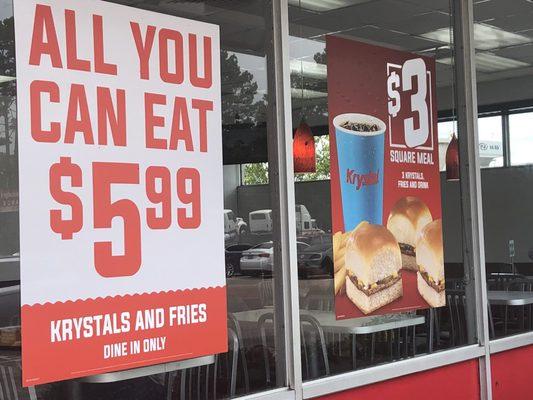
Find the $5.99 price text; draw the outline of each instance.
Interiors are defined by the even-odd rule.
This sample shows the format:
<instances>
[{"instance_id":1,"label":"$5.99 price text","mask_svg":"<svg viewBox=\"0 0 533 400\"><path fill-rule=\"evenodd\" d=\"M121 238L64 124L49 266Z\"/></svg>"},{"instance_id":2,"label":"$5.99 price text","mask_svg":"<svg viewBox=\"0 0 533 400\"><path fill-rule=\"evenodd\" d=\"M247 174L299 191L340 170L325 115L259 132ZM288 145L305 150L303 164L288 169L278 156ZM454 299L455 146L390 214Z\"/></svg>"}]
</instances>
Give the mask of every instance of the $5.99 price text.
<instances>
[{"instance_id":1,"label":"$5.99 price text","mask_svg":"<svg viewBox=\"0 0 533 400\"><path fill-rule=\"evenodd\" d=\"M71 211L70 219L66 217L61 209L50 209L50 226L52 231L60 235L62 240L72 240L75 234L81 231L88 224L84 219L84 207L93 207L92 229L110 229L114 218L122 218L124 226L124 255L113 255L111 241L95 242L93 246L94 266L98 274L106 278L132 276L140 270L142 259L142 235L141 224L145 224L150 230L185 229L197 229L201 223L201 195L199 170L192 168L180 168L176 171L171 171L165 166L150 166L143 172L145 176L145 192L147 200L155 206L140 210L135 202L125 198L113 202L111 194L112 187L116 185L140 186L141 174L139 164L111 162L92 162L92 204L84 204L79 196L72 190L62 189L62 178L68 178L72 188L80 188L87 184L88 177L84 177L81 167L69 157L61 157L59 161L51 166L49 172L51 197L60 205L70 207ZM178 207L172 204L177 197Z\"/></svg>"}]
</instances>

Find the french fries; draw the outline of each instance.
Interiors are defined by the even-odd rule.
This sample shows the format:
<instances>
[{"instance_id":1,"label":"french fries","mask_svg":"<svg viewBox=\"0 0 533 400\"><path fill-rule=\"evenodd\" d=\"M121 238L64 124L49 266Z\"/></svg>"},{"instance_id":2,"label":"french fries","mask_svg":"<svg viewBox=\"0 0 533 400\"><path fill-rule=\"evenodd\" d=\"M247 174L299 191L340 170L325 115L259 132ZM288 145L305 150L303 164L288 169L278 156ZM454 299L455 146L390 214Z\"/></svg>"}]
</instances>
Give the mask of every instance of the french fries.
<instances>
[{"instance_id":1,"label":"french fries","mask_svg":"<svg viewBox=\"0 0 533 400\"><path fill-rule=\"evenodd\" d=\"M334 266L334 279L335 295L343 291L345 287L345 280L347 275L347 271L345 267L345 261L346 243L348 239L350 232L344 233L338 232L333 235L333 244Z\"/></svg>"},{"instance_id":2,"label":"french fries","mask_svg":"<svg viewBox=\"0 0 533 400\"><path fill-rule=\"evenodd\" d=\"M334 281L335 295L336 295L343 292L345 288L345 281L347 273L345 268L344 267L339 270L339 271L335 273L334 277Z\"/></svg>"},{"instance_id":3,"label":"french fries","mask_svg":"<svg viewBox=\"0 0 533 400\"><path fill-rule=\"evenodd\" d=\"M344 266L345 260L344 262L345 255L346 243L349 236L349 231L348 233L336 232L333 237L333 244L334 266L334 272L336 273L341 270Z\"/></svg>"}]
</instances>

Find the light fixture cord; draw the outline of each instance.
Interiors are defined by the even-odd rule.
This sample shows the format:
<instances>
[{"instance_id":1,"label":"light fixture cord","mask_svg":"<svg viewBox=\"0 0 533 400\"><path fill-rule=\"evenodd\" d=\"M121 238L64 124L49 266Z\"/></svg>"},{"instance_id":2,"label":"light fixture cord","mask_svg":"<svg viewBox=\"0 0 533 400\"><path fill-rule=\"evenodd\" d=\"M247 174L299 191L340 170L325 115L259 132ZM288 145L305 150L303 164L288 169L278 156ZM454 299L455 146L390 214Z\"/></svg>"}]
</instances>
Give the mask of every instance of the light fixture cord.
<instances>
[{"instance_id":1,"label":"light fixture cord","mask_svg":"<svg viewBox=\"0 0 533 400\"><path fill-rule=\"evenodd\" d=\"M304 105L304 85L303 64L303 60L302 58L300 59L301 65L301 83L300 81L301 87L301 120L303 123L305 114ZM300 26L300 40L302 40L303 33L301 23ZM299 4L300 10L302 9L301 2L301 0L299 0Z\"/></svg>"}]
</instances>

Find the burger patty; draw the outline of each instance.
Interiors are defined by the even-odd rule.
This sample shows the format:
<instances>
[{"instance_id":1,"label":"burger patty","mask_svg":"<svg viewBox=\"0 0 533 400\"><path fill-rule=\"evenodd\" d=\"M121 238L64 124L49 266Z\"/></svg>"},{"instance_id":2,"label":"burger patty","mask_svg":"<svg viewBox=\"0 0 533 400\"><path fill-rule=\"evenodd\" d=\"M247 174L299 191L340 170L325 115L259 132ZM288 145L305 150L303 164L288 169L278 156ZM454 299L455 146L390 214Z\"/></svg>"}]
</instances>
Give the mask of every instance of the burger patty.
<instances>
[{"instance_id":1,"label":"burger patty","mask_svg":"<svg viewBox=\"0 0 533 400\"><path fill-rule=\"evenodd\" d=\"M421 272L419 271L421 275L427 284L433 288L433 289L439 293L443 291L445 288L445 283L443 279L441 283L442 284L438 284L432 280L430 280L429 274L426 272Z\"/></svg>"},{"instance_id":2,"label":"burger patty","mask_svg":"<svg viewBox=\"0 0 533 400\"><path fill-rule=\"evenodd\" d=\"M403 243L399 243L399 248L400 246L401 253L406 255L415 257L416 256L415 249L413 246Z\"/></svg>"},{"instance_id":3,"label":"burger patty","mask_svg":"<svg viewBox=\"0 0 533 400\"><path fill-rule=\"evenodd\" d=\"M363 284L360 284L356 276L350 276L349 278L356 287L366 295L369 296L389 287L393 285L401 279L401 272L400 270L396 276L391 275L379 281L372 285L368 288L365 288Z\"/></svg>"}]
</instances>

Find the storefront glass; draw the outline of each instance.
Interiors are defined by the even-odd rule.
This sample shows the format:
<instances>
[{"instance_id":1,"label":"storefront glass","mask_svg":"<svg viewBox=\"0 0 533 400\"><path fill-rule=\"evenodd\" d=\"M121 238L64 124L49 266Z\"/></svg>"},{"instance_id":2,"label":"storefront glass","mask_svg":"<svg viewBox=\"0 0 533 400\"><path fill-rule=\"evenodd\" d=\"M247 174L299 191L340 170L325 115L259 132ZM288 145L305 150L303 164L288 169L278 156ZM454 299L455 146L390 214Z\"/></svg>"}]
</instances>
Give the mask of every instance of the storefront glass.
<instances>
[{"instance_id":1,"label":"storefront glass","mask_svg":"<svg viewBox=\"0 0 533 400\"><path fill-rule=\"evenodd\" d=\"M391 77L387 80L386 62L376 68L375 54L391 54L391 60L405 54L407 58L426 56L436 61L436 99L438 115L445 116L435 133L435 152L444 159L449 140L457 131L454 121L454 55L452 37L452 11L449 1L359 1L330 4L319 9L311 2L303 0L289 5L290 31L290 56L295 163L296 172L301 164L298 139L308 124L315 139L315 156L314 173L295 173L297 240L303 244L298 256L302 342L302 372L304 381L395 361L476 342L475 328L471 321L475 314L473 298L465 295L466 282L462 258L460 190L457 182L447 182L444 173L436 181L442 191L442 220L444 243L444 271L446 278L446 307L430 309L424 300L410 308L416 295L416 272L403 270L403 297L395 296L383 306L384 310L396 307L395 313L404 305L407 312L396 314L378 310L372 303L379 295L363 288L367 296L358 296L356 289L346 287L348 280L358 279L354 271L360 270L355 249L345 259L348 278L339 275L344 270L337 266L335 224L331 215L339 213L332 204L330 174L337 168L322 160L329 159L332 150L326 137L332 133L330 109L348 113L359 113L374 109L376 113L386 115L388 106L390 118L394 118L394 96L390 91ZM336 300L338 318L345 318L345 312L360 315L355 306L366 315L361 319L334 320ZM334 44L328 51L330 38L342 38L345 49L343 54ZM366 86L365 80L380 81L374 77L384 75L383 87ZM345 224L348 224L346 202L356 201L342 194ZM445 170L445 159L436 160L432 168ZM341 153L347 149L337 142L337 154L341 163ZM349 50L350 41L359 42L357 49ZM330 69L345 72L342 76L331 74ZM390 291L389 286L378 280L377 285L387 286L382 293ZM363 68L368 63L374 67L370 73ZM340 179L343 186L345 177L341 170ZM342 91L344 86L348 87L349 95ZM365 174L371 167L361 167ZM310 229L305 226L306 219L310 221ZM347 290L351 290L352 295L341 294ZM333 82L336 92L327 84ZM415 111L407 116L418 117ZM409 93L413 94L417 87L412 87ZM369 299L367 308L363 298ZM317 176L313 181L302 182ZM351 203L355 209L359 203Z\"/></svg>"},{"instance_id":2,"label":"storefront glass","mask_svg":"<svg viewBox=\"0 0 533 400\"><path fill-rule=\"evenodd\" d=\"M280 13L289 20L288 60L281 60L275 50L275 0L174 2L117 0L113 3L220 25L221 49L223 163L225 261L227 284L229 351L216 357L214 364L106 383L68 381L28 388L21 387L18 145L13 14L11 0L0 1L0 399L152 399L233 398L291 386L300 391L299 369L305 386L321 378L363 370L457 348L477 349L480 317L479 297L476 304L472 267L464 258L467 250L464 206L468 193L461 193L460 177L445 174L459 165L447 162L453 136L465 135L457 126L456 98L462 95L456 81L453 0L346 0L340 1L290 0ZM533 296L530 198L533 108L530 78L533 59L530 19L533 8L528 2L491 1L475 2L474 36L476 55L479 114L478 127L483 203L490 339L533 331ZM283 183L275 145L287 133L278 131L282 100L290 101L295 175L288 180L295 195L293 218L297 236L281 241L283 203L292 204L291 194L278 190ZM287 323L288 303L298 298L299 308L292 321L300 332L297 366L288 355L295 340ZM290 293L289 263L281 263L280 253L292 246L296 254L293 275L298 277L298 293ZM275 98L274 91L283 79L290 79L290 99ZM411 136L405 143L396 143L398 125ZM276 64L285 62L291 76L280 77ZM363 199L360 190L384 186ZM371 158L353 157L362 145ZM343 159L356 164L348 175ZM333 120L340 114L351 114L340 124ZM381 244L365 250L378 236ZM350 140L354 135L361 141L356 147ZM416 218L407 209L416 204ZM191 274L202 265L190 265ZM427 132L426 142L416 138Z\"/></svg>"},{"instance_id":3,"label":"storefront glass","mask_svg":"<svg viewBox=\"0 0 533 400\"><path fill-rule=\"evenodd\" d=\"M272 70L266 64L272 50L272 5L270 1L236 2L209 1L178 3L160 1L121 1L117 3L156 12L220 25L221 48L222 114L224 172L224 210L220 210L220 217L224 218L225 258L227 284L229 352L216 357L215 364L111 383L101 384L68 381L42 386L28 390L21 387L19 295L20 291L19 263L17 134L16 87L12 1L2 0L0 4L0 92L0 258L1 273L0 358L0 398L49 399L114 399L215 398L230 398L285 386L283 349L279 348L274 320L280 298L274 295L273 285L278 279L280 265L274 262L274 253L281 247L273 235L273 225L277 224L271 205L272 195L268 183L268 166L260 171L263 186L258 190L242 190L242 175L253 162L268 165L268 138L277 135L274 126L267 123L268 115L272 110L267 83L272 77ZM269 308L269 315L259 320L252 310ZM189 274L202 265L188 265ZM52 363L68 361L48 360Z\"/></svg>"},{"instance_id":4,"label":"storefront glass","mask_svg":"<svg viewBox=\"0 0 533 400\"><path fill-rule=\"evenodd\" d=\"M533 10L529 2L488 1L474 4L474 27L479 113L489 110L500 115L480 119L478 124L481 166L484 167L482 146L500 145L500 137L504 156L503 168L481 171L483 202L483 214L488 297L490 316L489 322L492 337L498 338L532 330L530 297L533 287L531 279L532 246L529 231L531 224L531 212L528 205L533 197L529 190L533 177L531 168L527 166L531 161L531 125L530 110L533 93L530 83L532 77L531 64L533 59L531 27L526 20ZM494 135L490 138L485 135L490 132Z\"/></svg>"}]
</instances>

